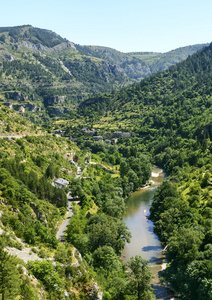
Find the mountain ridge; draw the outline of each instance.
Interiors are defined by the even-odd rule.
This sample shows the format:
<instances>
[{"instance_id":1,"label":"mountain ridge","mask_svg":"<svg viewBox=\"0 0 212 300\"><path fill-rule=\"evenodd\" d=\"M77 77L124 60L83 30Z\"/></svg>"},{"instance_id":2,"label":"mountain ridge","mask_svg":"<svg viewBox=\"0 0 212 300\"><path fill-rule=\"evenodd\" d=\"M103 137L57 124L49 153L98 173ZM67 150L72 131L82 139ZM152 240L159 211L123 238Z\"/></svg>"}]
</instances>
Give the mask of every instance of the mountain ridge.
<instances>
[{"instance_id":1,"label":"mountain ridge","mask_svg":"<svg viewBox=\"0 0 212 300\"><path fill-rule=\"evenodd\" d=\"M1 80L0 97L2 102L7 102L15 107L20 103L25 109L25 114L29 116L33 121L38 120L39 122L44 118L49 119L56 116L60 117L70 112L83 100L91 96L114 90L119 89L138 81L147 76L183 59L188 55L206 45L196 45L167 54L152 53L138 54L127 54L107 47L87 46L81 46L73 43L51 31L34 27L30 25L23 26L0 28L0 72ZM31 105L36 105L37 109L33 112L34 116L32 115L23 101L18 102L12 97L7 97L13 93L18 92L27 96ZM64 96L66 100L62 103L56 103L46 106L45 103L49 103L48 98Z\"/></svg>"}]
</instances>

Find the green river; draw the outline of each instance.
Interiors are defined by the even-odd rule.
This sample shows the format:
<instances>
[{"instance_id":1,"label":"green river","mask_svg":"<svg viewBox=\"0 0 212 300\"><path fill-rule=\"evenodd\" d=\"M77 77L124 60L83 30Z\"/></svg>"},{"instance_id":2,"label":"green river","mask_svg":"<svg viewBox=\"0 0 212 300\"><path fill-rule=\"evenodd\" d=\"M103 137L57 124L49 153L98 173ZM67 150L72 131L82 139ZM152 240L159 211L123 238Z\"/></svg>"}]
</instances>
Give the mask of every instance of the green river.
<instances>
[{"instance_id":1,"label":"green river","mask_svg":"<svg viewBox=\"0 0 212 300\"><path fill-rule=\"evenodd\" d=\"M152 271L154 278L151 283L154 290L154 293L157 299L163 300L174 299L166 289L161 283L159 277L162 270L165 265L165 259L162 250L163 250L160 242L157 236L153 232L153 223L149 220L147 218L151 204L153 200L154 194L156 190L158 185L163 181L165 175L162 169L154 167L152 174L152 185L141 190L137 191L130 195L126 202L126 209L123 221L125 222L129 229L132 235L131 242L125 246L124 250L122 254L122 258L124 262L128 261L131 256L139 255L143 258L149 261Z\"/></svg>"}]
</instances>

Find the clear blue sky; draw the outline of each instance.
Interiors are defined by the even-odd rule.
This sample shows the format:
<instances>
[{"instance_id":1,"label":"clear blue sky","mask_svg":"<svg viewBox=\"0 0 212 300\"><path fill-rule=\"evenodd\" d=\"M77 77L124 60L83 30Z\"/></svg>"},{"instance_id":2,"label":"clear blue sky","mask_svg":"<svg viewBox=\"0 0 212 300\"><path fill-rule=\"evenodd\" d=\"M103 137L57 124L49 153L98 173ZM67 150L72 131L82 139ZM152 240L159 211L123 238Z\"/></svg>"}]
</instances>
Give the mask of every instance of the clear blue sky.
<instances>
[{"instance_id":1,"label":"clear blue sky","mask_svg":"<svg viewBox=\"0 0 212 300\"><path fill-rule=\"evenodd\" d=\"M138 51L145 51L166 52L184 46L202 43L212 42L212 0L123 0L38 0L34 1L26 0L2 0L0 11L1 9L0 27L12 26L29 24L36 27L53 30L60 35L69 40L82 45L98 45L111 47L123 52Z\"/></svg>"}]
</instances>

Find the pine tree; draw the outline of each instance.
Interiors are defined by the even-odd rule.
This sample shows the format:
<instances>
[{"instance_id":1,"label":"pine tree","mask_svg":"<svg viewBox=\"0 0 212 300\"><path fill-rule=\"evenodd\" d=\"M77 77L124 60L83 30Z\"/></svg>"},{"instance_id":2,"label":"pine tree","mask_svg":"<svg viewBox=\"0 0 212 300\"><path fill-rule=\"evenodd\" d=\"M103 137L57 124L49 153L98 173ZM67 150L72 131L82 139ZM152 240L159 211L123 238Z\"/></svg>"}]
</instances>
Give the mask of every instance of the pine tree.
<instances>
[{"instance_id":1,"label":"pine tree","mask_svg":"<svg viewBox=\"0 0 212 300\"><path fill-rule=\"evenodd\" d=\"M15 258L8 254L3 249L3 247L0 247L0 288L1 298L2 300L9 299L13 299L19 294L20 278L18 270L17 270Z\"/></svg>"}]
</instances>

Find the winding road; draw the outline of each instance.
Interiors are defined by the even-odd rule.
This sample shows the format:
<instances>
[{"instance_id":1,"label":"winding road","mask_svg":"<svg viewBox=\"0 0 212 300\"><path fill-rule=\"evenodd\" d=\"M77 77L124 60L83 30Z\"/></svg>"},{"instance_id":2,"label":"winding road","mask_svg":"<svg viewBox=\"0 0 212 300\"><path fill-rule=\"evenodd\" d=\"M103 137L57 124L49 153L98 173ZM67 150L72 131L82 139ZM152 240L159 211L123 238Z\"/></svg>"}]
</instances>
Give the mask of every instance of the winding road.
<instances>
[{"instance_id":1,"label":"winding road","mask_svg":"<svg viewBox=\"0 0 212 300\"><path fill-rule=\"evenodd\" d=\"M66 218L62 224L61 225L56 235L56 237L60 242L64 242L64 234L69 223L70 219L71 218L73 214L72 207L72 198L69 192L68 199L68 213Z\"/></svg>"},{"instance_id":2,"label":"winding road","mask_svg":"<svg viewBox=\"0 0 212 300\"><path fill-rule=\"evenodd\" d=\"M67 196L68 200L68 213L66 218L62 224L60 226L58 231L56 235L56 237L60 242L64 242L65 241L64 234L70 221L70 217L71 218L73 214L72 207L72 203L73 199L71 195L71 191L70 191ZM82 171L80 167L81 166L77 166L77 171L76 178L81 178L82 172ZM109 171L111 170L107 169L104 165L99 164L95 162L90 162L90 164L97 164L106 169Z\"/></svg>"},{"instance_id":3,"label":"winding road","mask_svg":"<svg viewBox=\"0 0 212 300\"><path fill-rule=\"evenodd\" d=\"M62 224L60 226L58 231L56 235L56 237L60 242L64 242L65 241L64 236L64 234L70 221L70 219L72 216L73 215L72 206L73 197L71 195L71 191L70 191L67 196L68 200L68 213L66 218ZM78 165L77 170L77 176L75 177L79 178L81 177L82 171L80 167Z\"/></svg>"}]
</instances>

